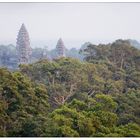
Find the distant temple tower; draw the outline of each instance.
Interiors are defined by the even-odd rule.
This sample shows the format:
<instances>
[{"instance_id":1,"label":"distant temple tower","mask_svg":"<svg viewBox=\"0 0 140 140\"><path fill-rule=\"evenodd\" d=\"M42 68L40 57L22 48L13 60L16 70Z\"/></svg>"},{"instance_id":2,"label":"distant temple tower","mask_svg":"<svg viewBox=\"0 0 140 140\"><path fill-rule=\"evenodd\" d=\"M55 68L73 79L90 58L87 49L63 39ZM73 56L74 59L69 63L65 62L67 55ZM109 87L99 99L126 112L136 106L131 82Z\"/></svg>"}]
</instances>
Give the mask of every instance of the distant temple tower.
<instances>
[{"instance_id":1,"label":"distant temple tower","mask_svg":"<svg viewBox=\"0 0 140 140\"><path fill-rule=\"evenodd\" d=\"M18 57L19 63L21 64L25 64L29 63L31 54L31 49L30 44L29 35L26 29L24 24L23 23L18 33L17 39L16 46Z\"/></svg>"},{"instance_id":2,"label":"distant temple tower","mask_svg":"<svg viewBox=\"0 0 140 140\"><path fill-rule=\"evenodd\" d=\"M65 57L65 47L63 42L61 38L60 38L57 43L56 48L57 57Z\"/></svg>"}]
</instances>

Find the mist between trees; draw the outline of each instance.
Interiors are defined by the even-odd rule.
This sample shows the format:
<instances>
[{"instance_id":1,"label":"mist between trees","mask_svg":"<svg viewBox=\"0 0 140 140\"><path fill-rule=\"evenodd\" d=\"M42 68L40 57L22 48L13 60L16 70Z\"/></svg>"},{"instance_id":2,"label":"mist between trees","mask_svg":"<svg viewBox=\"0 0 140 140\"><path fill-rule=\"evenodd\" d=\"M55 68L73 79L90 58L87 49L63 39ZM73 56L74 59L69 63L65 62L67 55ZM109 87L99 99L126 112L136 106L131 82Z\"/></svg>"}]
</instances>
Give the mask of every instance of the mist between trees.
<instances>
[{"instance_id":1,"label":"mist between trees","mask_svg":"<svg viewBox=\"0 0 140 140\"><path fill-rule=\"evenodd\" d=\"M82 61L75 58L67 57L61 57L50 60L46 58L37 59L36 61L28 64L22 64L16 69L11 71L6 68L0 68L0 136L15 137L73 137L140 137L140 50L136 49L128 40L118 40L109 44L101 44L97 45L89 44L81 49L79 53L83 56ZM9 66L8 62L12 62L11 60L15 53L15 47L11 45L5 47L1 47L1 66ZM39 50L34 52L39 53ZM3 52L6 52L5 56Z\"/></svg>"}]
</instances>

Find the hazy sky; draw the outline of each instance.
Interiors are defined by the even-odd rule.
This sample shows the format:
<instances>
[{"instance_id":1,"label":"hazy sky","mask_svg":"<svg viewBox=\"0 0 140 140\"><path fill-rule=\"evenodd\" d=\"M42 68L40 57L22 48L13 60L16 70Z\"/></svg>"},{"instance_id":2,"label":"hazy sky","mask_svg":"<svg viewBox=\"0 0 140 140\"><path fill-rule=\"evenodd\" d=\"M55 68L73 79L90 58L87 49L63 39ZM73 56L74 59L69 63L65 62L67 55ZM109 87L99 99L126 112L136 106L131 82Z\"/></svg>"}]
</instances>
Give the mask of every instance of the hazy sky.
<instances>
[{"instance_id":1,"label":"hazy sky","mask_svg":"<svg viewBox=\"0 0 140 140\"><path fill-rule=\"evenodd\" d=\"M16 37L19 29L23 21L29 33L32 46L37 47L40 45L47 45L51 48L54 48L59 37L62 37L66 47L70 48L75 47L79 48L83 43L89 41L93 43L103 43L115 40L121 38L125 39L129 38L136 39L140 42L140 3L0 3L0 44L5 44L16 43Z\"/></svg>"}]
</instances>

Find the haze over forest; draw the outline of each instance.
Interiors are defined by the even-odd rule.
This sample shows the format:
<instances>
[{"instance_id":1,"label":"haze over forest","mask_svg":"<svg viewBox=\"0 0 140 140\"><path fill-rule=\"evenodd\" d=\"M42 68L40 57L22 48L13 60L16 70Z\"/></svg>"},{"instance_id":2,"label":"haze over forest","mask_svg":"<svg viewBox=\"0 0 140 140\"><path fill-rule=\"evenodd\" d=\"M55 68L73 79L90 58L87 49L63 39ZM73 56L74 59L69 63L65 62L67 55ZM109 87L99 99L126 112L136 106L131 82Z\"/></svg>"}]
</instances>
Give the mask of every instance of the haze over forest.
<instances>
[{"instance_id":1,"label":"haze over forest","mask_svg":"<svg viewBox=\"0 0 140 140\"><path fill-rule=\"evenodd\" d=\"M140 9L140 3L0 3L0 20L1 18L0 27L0 44L6 44L4 45L12 44L16 45L16 39L17 33L22 23L24 22L28 30L31 42L31 47L42 47L47 45L49 49L55 48L56 43L59 38L62 37L67 48L80 48L82 44L88 41L95 44L102 43L108 43L120 38L123 39L129 39L129 38L133 39L140 40L140 34L139 30L140 21L139 17Z\"/></svg>"},{"instance_id":2,"label":"haze over forest","mask_svg":"<svg viewBox=\"0 0 140 140\"><path fill-rule=\"evenodd\" d=\"M0 137L140 137L140 42L140 18L139 20L140 7L140 3L0 3L0 94Z\"/></svg>"}]
</instances>

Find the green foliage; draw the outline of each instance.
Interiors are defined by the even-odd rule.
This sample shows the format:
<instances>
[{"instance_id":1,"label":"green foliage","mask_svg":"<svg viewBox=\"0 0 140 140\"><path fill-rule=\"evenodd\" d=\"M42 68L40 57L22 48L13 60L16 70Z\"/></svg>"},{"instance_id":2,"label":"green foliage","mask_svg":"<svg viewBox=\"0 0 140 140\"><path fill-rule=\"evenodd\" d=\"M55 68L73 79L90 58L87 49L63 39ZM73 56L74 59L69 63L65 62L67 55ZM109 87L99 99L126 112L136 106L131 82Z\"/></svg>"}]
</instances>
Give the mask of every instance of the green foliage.
<instances>
[{"instance_id":1,"label":"green foliage","mask_svg":"<svg viewBox=\"0 0 140 140\"><path fill-rule=\"evenodd\" d=\"M118 40L113 43L105 45L89 45L84 50L86 61L82 62L78 60L70 58L61 58L53 60L54 61L43 60L27 65L20 65L20 70L11 72L6 69L0 69L0 136L5 136L32 137L36 136L59 137L140 137L140 75L139 71L140 69L139 65L140 51L132 47L128 41Z\"/></svg>"},{"instance_id":2,"label":"green foliage","mask_svg":"<svg viewBox=\"0 0 140 140\"><path fill-rule=\"evenodd\" d=\"M30 135L30 133L28 130L32 124L37 123L39 123L35 121L34 123L32 117L36 118L40 117L40 120L43 116L47 116L48 108L49 110L49 105L47 101L48 99L46 88L41 85L37 84L31 82L29 78L28 78L24 75L18 72L16 72L12 73L5 69L0 69L0 78L1 76L0 83L0 95L1 103L0 101L1 115L0 124L1 132L1 136L5 135L7 133L8 136L34 136L35 133ZM19 135L19 131L26 131L26 132L21 132ZM32 123L31 124L31 125L27 123L28 122ZM28 119L32 120L32 121L28 121ZM25 127L27 127L27 131L25 129ZM36 127L38 127L37 124Z\"/></svg>"},{"instance_id":3,"label":"green foliage","mask_svg":"<svg viewBox=\"0 0 140 140\"><path fill-rule=\"evenodd\" d=\"M111 97L112 96L101 94L97 94L95 97L97 102L95 106L95 110L96 110L110 111L111 112L115 110L117 106L117 102L116 104Z\"/></svg>"}]
</instances>

